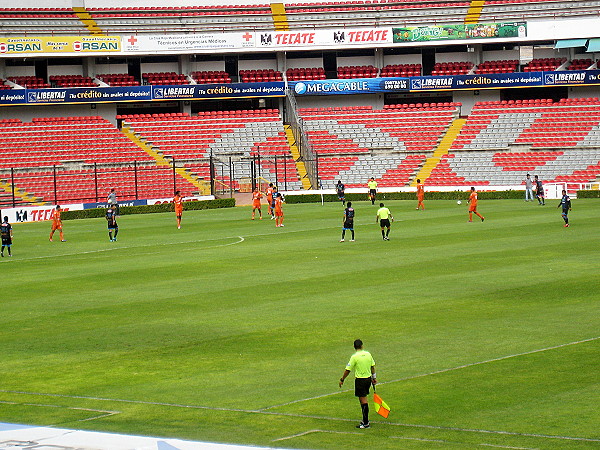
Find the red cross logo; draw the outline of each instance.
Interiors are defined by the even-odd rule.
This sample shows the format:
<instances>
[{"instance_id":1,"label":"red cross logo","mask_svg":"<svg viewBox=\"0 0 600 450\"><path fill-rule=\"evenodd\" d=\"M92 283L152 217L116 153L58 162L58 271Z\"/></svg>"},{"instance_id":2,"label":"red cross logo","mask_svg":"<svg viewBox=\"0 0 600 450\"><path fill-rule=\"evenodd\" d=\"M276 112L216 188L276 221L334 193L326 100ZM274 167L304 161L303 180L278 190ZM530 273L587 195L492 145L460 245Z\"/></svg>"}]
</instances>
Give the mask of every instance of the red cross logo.
<instances>
[{"instance_id":1,"label":"red cross logo","mask_svg":"<svg viewBox=\"0 0 600 450\"><path fill-rule=\"evenodd\" d=\"M242 37L247 41L245 42L249 42L252 37L253 37L251 33L246 32Z\"/></svg>"},{"instance_id":2,"label":"red cross logo","mask_svg":"<svg viewBox=\"0 0 600 450\"><path fill-rule=\"evenodd\" d=\"M131 36L127 41L133 46L137 42L137 38L135 36Z\"/></svg>"}]
</instances>

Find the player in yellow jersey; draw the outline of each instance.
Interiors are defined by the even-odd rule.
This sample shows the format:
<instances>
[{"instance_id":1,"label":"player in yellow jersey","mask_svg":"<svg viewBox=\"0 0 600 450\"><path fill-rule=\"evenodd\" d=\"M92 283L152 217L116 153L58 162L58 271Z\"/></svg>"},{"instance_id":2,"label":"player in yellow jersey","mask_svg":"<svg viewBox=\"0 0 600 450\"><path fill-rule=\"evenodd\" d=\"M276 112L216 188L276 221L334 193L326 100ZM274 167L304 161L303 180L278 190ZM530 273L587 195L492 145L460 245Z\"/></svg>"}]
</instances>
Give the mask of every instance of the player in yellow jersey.
<instances>
[{"instance_id":1,"label":"player in yellow jersey","mask_svg":"<svg viewBox=\"0 0 600 450\"><path fill-rule=\"evenodd\" d=\"M377 212L376 223L379 222L381 229L381 233L384 240L389 241L389 235L391 226L390 219L392 223L394 220L393 216L388 208L384 206L384 203L380 203L380 207ZM384 231L384 228L388 230Z\"/></svg>"},{"instance_id":2,"label":"player in yellow jersey","mask_svg":"<svg viewBox=\"0 0 600 450\"><path fill-rule=\"evenodd\" d=\"M371 177L367 184L368 185L369 193L369 199L371 200L372 204L373 205L374 205L376 197L377 187L378 185L374 178L375 177Z\"/></svg>"},{"instance_id":3,"label":"player in yellow jersey","mask_svg":"<svg viewBox=\"0 0 600 450\"><path fill-rule=\"evenodd\" d=\"M362 414L362 421L356 427L361 429L370 428L369 415L368 395L371 385L375 385L377 382L375 370L375 363L373 358L369 352L363 349L363 343L360 339L356 339L353 344L355 352L351 357L339 382L341 388L345 380L352 370L354 370L355 378L355 396L359 398Z\"/></svg>"}]
</instances>

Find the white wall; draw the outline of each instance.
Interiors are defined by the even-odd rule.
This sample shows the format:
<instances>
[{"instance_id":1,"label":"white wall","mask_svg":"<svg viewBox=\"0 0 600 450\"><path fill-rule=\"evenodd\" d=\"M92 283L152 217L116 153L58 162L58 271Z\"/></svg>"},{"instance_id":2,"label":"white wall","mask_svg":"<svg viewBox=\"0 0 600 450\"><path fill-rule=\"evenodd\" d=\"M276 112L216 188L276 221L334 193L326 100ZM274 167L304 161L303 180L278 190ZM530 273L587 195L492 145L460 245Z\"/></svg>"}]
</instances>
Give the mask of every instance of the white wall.
<instances>
[{"instance_id":1,"label":"white wall","mask_svg":"<svg viewBox=\"0 0 600 450\"><path fill-rule=\"evenodd\" d=\"M100 64L93 66L93 75L102 74L128 74L128 68L127 64Z\"/></svg>"},{"instance_id":2,"label":"white wall","mask_svg":"<svg viewBox=\"0 0 600 450\"><path fill-rule=\"evenodd\" d=\"M479 90L479 95L475 95L475 91L455 91L453 94L453 101L462 103L461 114L464 116L470 114L473 107L476 102L491 101L500 101L500 90Z\"/></svg>"},{"instance_id":3,"label":"white wall","mask_svg":"<svg viewBox=\"0 0 600 450\"><path fill-rule=\"evenodd\" d=\"M173 63L141 63L141 72L144 73L169 72L173 72L178 73L179 69L177 63Z\"/></svg>"},{"instance_id":4,"label":"white wall","mask_svg":"<svg viewBox=\"0 0 600 450\"><path fill-rule=\"evenodd\" d=\"M68 65L58 66L48 65L48 76L57 75L83 75L83 67L79 65Z\"/></svg>"},{"instance_id":5,"label":"white wall","mask_svg":"<svg viewBox=\"0 0 600 450\"><path fill-rule=\"evenodd\" d=\"M35 70L34 66L16 66L18 67L10 66L6 66L5 78L12 76L35 76Z\"/></svg>"},{"instance_id":6,"label":"white wall","mask_svg":"<svg viewBox=\"0 0 600 450\"><path fill-rule=\"evenodd\" d=\"M405 55L384 55L384 65L403 64L422 64L421 54L409 54Z\"/></svg>"},{"instance_id":7,"label":"white wall","mask_svg":"<svg viewBox=\"0 0 600 450\"><path fill-rule=\"evenodd\" d=\"M287 59L286 63L288 68L306 68L323 67L323 58L301 58L299 59Z\"/></svg>"},{"instance_id":8,"label":"white wall","mask_svg":"<svg viewBox=\"0 0 600 450\"><path fill-rule=\"evenodd\" d=\"M238 70L266 69L270 69L277 70L277 59L270 59L268 60L240 60L238 64Z\"/></svg>"},{"instance_id":9,"label":"white wall","mask_svg":"<svg viewBox=\"0 0 600 450\"><path fill-rule=\"evenodd\" d=\"M583 87L570 87L568 94L569 98L600 98L600 89L596 86L589 86Z\"/></svg>"},{"instance_id":10,"label":"white wall","mask_svg":"<svg viewBox=\"0 0 600 450\"><path fill-rule=\"evenodd\" d=\"M469 61L475 63L475 53L459 52L455 52L451 53L436 53L435 57L436 57L435 61L438 63L447 62L462 62Z\"/></svg>"},{"instance_id":11,"label":"white wall","mask_svg":"<svg viewBox=\"0 0 600 450\"><path fill-rule=\"evenodd\" d=\"M190 72L199 71L225 71L225 61L206 61L204 62L196 61L190 63Z\"/></svg>"},{"instance_id":12,"label":"white wall","mask_svg":"<svg viewBox=\"0 0 600 450\"><path fill-rule=\"evenodd\" d=\"M512 60L519 60L519 50L511 50L509 51L482 51L482 62L485 61Z\"/></svg>"},{"instance_id":13,"label":"white wall","mask_svg":"<svg viewBox=\"0 0 600 450\"><path fill-rule=\"evenodd\" d=\"M371 65L375 66L375 60L374 56L372 57L368 56L352 57L347 57L337 56L337 67L346 66L366 66Z\"/></svg>"}]
</instances>

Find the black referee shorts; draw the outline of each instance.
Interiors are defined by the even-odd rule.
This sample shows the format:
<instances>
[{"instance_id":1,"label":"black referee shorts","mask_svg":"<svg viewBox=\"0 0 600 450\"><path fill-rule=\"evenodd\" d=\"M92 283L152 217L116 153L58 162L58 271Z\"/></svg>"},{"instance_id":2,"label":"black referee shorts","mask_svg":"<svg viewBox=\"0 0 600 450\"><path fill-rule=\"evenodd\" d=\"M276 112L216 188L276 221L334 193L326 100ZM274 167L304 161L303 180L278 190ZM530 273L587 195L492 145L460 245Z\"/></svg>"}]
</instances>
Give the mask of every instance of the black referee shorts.
<instances>
[{"instance_id":1,"label":"black referee shorts","mask_svg":"<svg viewBox=\"0 0 600 450\"><path fill-rule=\"evenodd\" d=\"M380 222L381 229L382 228L386 227L389 228L391 227L390 220L388 219L381 219Z\"/></svg>"},{"instance_id":2,"label":"black referee shorts","mask_svg":"<svg viewBox=\"0 0 600 450\"><path fill-rule=\"evenodd\" d=\"M372 384L371 377L367 377L369 378L355 378L355 396L358 397L364 397L368 396L370 389L370 388Z\"/></svg>"}]
</instances>

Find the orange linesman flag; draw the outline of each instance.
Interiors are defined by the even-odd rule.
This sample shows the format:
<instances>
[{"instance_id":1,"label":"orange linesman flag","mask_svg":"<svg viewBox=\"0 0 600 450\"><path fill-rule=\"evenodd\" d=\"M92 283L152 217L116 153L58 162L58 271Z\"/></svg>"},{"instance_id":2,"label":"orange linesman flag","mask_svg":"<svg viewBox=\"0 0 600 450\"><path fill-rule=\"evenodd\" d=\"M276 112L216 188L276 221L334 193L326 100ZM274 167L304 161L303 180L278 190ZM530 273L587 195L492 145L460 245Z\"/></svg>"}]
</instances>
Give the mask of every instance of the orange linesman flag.
<instances>
[{"instance_id":1,"label":"orange linesman flag","mask_svg":"<svg viewBox=\"0 0 600 450\"><path fill-rule=\"evenodd\" d=\"M376 413L380 415L385 418L388 418L389 414L391 410L389 406L387 404L377 393L373 393L373 400L375 404L375 407Z\"/></svg>"}]
</instances>

